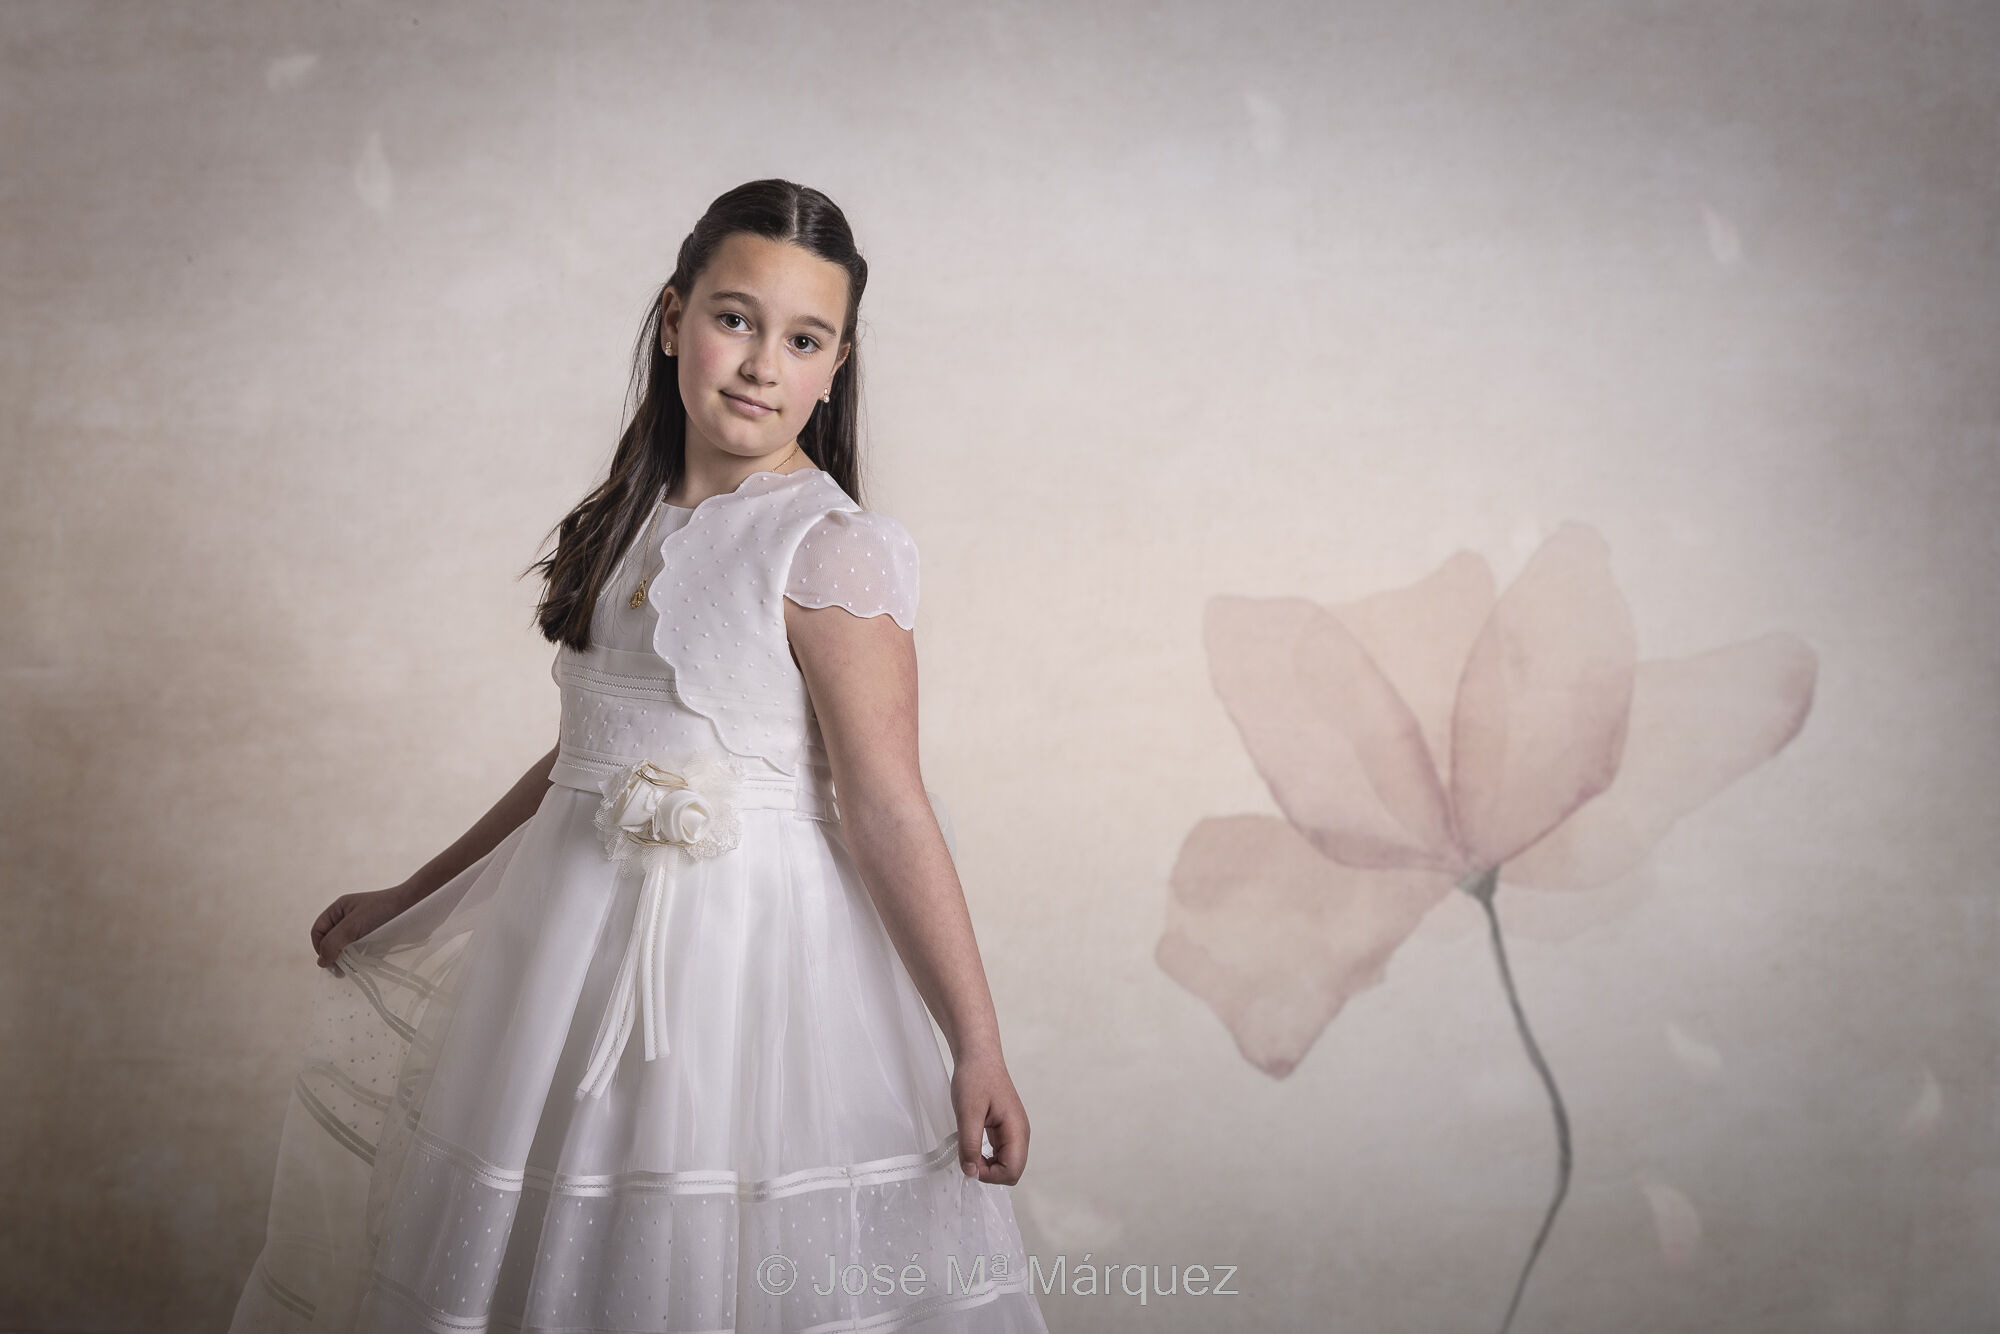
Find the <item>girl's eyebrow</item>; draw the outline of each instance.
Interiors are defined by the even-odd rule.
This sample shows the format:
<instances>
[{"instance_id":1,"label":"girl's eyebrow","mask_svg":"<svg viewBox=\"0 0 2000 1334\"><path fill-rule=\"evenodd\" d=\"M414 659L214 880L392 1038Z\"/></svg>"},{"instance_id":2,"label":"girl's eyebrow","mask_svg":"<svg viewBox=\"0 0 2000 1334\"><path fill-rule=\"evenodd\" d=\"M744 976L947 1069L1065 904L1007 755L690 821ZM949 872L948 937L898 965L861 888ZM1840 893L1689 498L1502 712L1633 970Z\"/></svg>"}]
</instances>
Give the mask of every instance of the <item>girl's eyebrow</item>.
<instances>
[{"instance_id":1,"label":"girl's eyebrow","mask_svg":"<svg viewBox=\"0 0 2000 1334\"><path fill-rule=\"evenodd\" d=\"M746 292L730 290L722 290L710 293L709 299L713 301L726 300L733 300L760 311L763 307L756 297ZM831 325L815 316L808 314L799 317L799 323L822 331L830 337L837 338L840 334Z\"/></svg>"}]
</instances>

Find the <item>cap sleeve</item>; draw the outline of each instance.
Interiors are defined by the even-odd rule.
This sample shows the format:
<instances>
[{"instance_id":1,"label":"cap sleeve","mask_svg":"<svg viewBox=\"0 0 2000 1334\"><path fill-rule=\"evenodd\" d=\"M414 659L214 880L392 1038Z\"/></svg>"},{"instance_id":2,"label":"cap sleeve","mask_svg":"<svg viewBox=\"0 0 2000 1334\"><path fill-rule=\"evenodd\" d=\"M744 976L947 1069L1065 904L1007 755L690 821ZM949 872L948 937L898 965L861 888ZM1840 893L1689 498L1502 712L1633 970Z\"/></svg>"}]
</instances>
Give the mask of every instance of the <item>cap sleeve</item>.
<instances>
[{"instance_id":1,"label":"cap sleeve","mask_svg":"<svg viewBox=\"0 0 2000 1334\"><path fill-rule=\"evenodd\" d=\"M866 510L832 510L806 531L795 550L785 596L806 607L840 606L862 618L887 612L903 629L913 629L918 593L918 553L912 537L898 519Z\"/></svg>"}]
</instances>

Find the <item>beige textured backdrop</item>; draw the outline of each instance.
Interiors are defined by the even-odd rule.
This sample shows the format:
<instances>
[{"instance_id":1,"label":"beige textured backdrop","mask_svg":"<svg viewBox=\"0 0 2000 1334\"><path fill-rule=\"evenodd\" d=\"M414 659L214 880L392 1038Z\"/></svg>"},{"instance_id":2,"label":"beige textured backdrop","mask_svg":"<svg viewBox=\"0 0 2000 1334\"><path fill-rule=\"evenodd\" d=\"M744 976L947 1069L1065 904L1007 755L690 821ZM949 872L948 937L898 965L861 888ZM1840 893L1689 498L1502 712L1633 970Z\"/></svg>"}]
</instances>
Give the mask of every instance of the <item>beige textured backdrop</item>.
<instances>
[{"instance_id":1,"label":"beige textured backdrop","mask_svg":"<svg viewBox=\"0 0 2000 1334\"><path fill-rule=\"evenodd\" d=\"M1575 1121L1577 1177L1521 1312L1534 1330L1971 1330L2000 1326L1994 868L2000 480L2000 10L1989 4L1800 3L1755 5L379 5L10 3L2 10L6 698L4 1328L101 1331L218 1329L259 1244L279 1121L303 1035L308 923L333 895L395 881L461 831L553 737L557 702L519 568L608 458L637 320L693 217L723 188L773 173L818 185L847 208L875 272L862 314L872 457L864 503L905 520L922 548L925 775L945 797L1035 1148L1016 1198L1030 1250L1053 1263L1239 1264L1240 1297L1047 1297L1051 1329L1479 1331L1495 1329L1551 1184L1549 1109L1516 1041L1470 899L1440 908L1282 1080L1249 1065L1213 1012L1154 962L1180 840L1204 816L1275 809L1209 683L1200 627L1213 593L1346 600L1416 581L1461 547L1489 559L1502 585L1565 519L1597 529L1649 659L1787 631L1818 655L1813 711L1790 746L1679 822L1621 887L1539 908L1511 963Z\"/></svg>"}]
</instances>

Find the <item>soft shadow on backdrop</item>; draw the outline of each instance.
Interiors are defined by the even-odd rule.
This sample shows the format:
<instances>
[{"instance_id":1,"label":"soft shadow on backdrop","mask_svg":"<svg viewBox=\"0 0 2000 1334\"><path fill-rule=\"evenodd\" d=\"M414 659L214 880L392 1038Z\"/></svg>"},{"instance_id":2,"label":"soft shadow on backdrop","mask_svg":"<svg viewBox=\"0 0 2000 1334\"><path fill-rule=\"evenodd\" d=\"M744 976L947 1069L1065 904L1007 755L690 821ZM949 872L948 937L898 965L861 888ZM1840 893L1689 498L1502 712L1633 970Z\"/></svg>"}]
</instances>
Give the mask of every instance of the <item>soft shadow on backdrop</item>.
<instances>
[{"instance_id":1,"label":"soft shadow on backdrop","mask_svg":"<svg viewBox=\"0 0 2000 1334\"><path fill-rule=\"evenodd\" d=\"M823 188L847 209L874 271L862 314L871 459L863 503L903 519L921 547L924 772L944 798L1035 1147L1016 1200L1029 1249L1051 1264L1236 1265L1239 1296L1048 1296L1051 1328L1494 1330L1551 1196L1551 1104L1508 1007L1478 899L1451 886L1627 769L1585 831L1632 854L1588 888L1535 888L1528 853L1496 882L1517 998L1566 1100L1575 1169L1519 1310L1536 1330L1965 1329L2000 1324L2000 1154L1995 1151L1995 506L2000 506L1999 17L1988 4L1566 5L624 5L15 4L2 11L7 588L6 1212L0 1325L27 1330L216 1328L260 1243L276 1136L304 1030L309 922L334 895L395 882L456 835L554 738L557 702L520 568L608 458L643 304L706 201L740 180L779 174ZM1729 707L1658 712L1658 664L1746 644L1757 658L1676 697ZM1472 649L1487 603L1560 576L1520 633ZM1360 876L1422 875L1387 914L1342 915ZM1478 786L1529 756L1571 787ZM1215 863L1197 829L1255 835ZM1536 646L1589 643L1554 671Z\"/></svg>"}]
</instances>

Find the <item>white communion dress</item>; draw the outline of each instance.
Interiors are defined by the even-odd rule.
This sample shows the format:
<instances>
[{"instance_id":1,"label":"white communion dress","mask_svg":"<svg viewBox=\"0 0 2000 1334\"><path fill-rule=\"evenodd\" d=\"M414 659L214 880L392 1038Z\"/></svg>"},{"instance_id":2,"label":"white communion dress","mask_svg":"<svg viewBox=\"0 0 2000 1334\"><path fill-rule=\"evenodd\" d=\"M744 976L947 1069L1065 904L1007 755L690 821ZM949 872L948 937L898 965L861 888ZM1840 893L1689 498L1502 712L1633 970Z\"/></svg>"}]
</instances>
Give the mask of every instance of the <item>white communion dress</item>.
<instances>
[{"instance_id":1,"label":"white communion dress","mask_svg":"<svg viewBox=\"0 0 2000 1334\"><path fill-rule=\"evenodd\" d=\"M963 1175L945 1060L927 1012L844 845L824 745L784 632L782 598L913 623L917 550L900 522L860 508L826 472L752 473L735 490L662 515L668 530L649 553L638 540L596 606L589 650L559 649L552 671L562 696L559 758L536 813L450 882L344 950L341 976L315 967L313 1031L284 1121L265 1244L236 1307L231 1334L523 1331L920 1331L926 1334L1044 1334L1008 1189ZM639 609L627 606L643 568L655 572Z\"/></svg>"}]
</instances>

